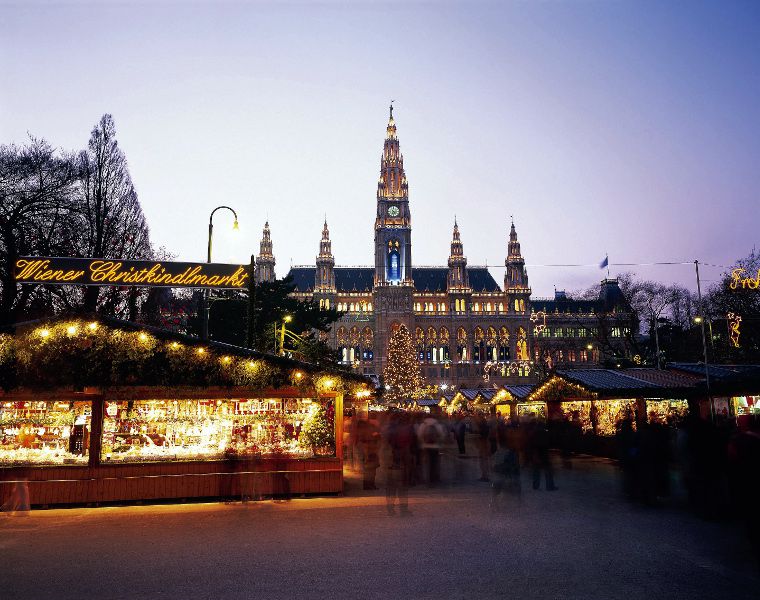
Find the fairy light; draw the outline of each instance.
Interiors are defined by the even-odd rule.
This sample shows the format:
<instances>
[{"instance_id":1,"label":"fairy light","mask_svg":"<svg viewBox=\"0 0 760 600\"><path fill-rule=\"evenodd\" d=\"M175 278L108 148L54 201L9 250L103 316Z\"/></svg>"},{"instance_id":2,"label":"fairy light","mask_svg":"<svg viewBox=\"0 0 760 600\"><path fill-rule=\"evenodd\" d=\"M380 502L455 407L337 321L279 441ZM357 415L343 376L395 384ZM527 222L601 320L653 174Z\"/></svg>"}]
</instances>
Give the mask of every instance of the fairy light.
<instances>
[{"instance_id":1,"label":"fairy light","mask_svg":"<svg viewBox=\"0 0 760 600\"><path fill-rule=\"evenodd\" d=\"M225 363L229 363L231 361L231 357L229 356L225 356L222 358L222 362Z\"/></svg>"},{"instance_id":2,"label":"fairy light","mask_svg":"<svg viewBox=\"0 0 760 600\"><path fill-rule=\"evenodd\" d=\"M178 342L174 341L175 342L172 342L170 346L172 349L176 349L180 346Z\"/></svg>"},{"instance_id":3,"label":"fairy light","mask_svg":"<svg viewBox=\"0 0 760 600\"><path fill-rule=\"evenodd\" d=\"M138 337L139 337L139 340L144 342L145 341L149 338L148 337L144 332L141 332Z\"/></svg>"},{"instance_id":4,"label":"fairy light","mask_svg":"<svg viewBox=\"0 0 760 600\"><path fill-rule=\"evenodd\" d=\"M96 331L98 327L98 326L97 322L92 322L88 324L88 329L91 331Z\"/></svg>"},{"instance_id":5,"label":"fairy light","mask_svg":"<svg viewBox=\"0 0 760 600\"><path fill-rule=\"evenodd\" d=\"M72 336L76 334L77 333L77 329L76 325L69 325L71 326L67 327L67 334L70 336Z\"/></svg>"},{"instance_id":6,"label":"fairy light","mask_svg":"<svg viewBox=\"0 0 760 600\"><path fill-rule=\"evenodd\" d=\"M196 350L196 351L198 355L201 355L205 354L205 349L202 347L201 347Z\"/></svg>"},{"instance_id":7,"label":"fairy light","mask_svg":"<svg viewBox=\"0 0 760 600\"><path fill-rule=\"evenodd\" d=\"M49 337L51 333L49 329L44 328L38 331L39 335L44 339Z\"/></svg>"},{"instance_id":8,"label":"fairy light","mask_svg":"<svg viewBox=\"0 0 760 600\"><path fill-rule=\"evenodd\" d=\"M295 374L295 378L298 380L301 380L303 377L303 373L299 371L298 370Z\"/></svg>"}]
</instances>

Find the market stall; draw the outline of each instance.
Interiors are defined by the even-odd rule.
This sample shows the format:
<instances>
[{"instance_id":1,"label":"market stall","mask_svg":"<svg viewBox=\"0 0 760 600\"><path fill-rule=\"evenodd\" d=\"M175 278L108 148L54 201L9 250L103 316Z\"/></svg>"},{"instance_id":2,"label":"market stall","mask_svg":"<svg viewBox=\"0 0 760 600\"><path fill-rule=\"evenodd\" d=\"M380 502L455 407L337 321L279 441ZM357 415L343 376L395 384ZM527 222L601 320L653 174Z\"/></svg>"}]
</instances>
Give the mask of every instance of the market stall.
<instances>
[{"instance_id":1,"label":"market stall","mask_svg":"<svg viewBox=\"0 0 760 600\"><path fill-rule=\"evenodd\" d=\"M368 381L343 372L328 372L312 365L221 344L209 343L124 322L94 318L23 324L0 337L0 373L4 390L0 395L0 504L17 481L27 480L33 505L202 497L225 497L336 493L342 492L342 446L334 441L342 438L344 396L367 395Z\"/></svg>"}]
</instances>

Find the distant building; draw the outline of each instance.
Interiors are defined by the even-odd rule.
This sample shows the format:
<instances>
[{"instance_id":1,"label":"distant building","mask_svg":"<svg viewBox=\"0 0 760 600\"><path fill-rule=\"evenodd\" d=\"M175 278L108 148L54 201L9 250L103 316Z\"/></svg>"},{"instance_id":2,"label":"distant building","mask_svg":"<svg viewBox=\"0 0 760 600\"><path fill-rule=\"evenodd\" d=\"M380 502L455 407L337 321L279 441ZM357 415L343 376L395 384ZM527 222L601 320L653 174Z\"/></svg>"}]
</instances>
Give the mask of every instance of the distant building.
<instances>
[{"instance_id":1,"label":"distant building","mask_svg":"<svg viewBox=\"0 0 760 600\"><path fill-rule=\"evenodd\" d=\"M536 379L536 364L578 363L587 364L599 361L601 355L590 335L599 332L599 314L617 310L626 304L615 279L604 280L598 301L574 301L558 294L554 300L531 301L531 290L514 223L510 225L506 242L505 277L501 288L485 266L468 266L458 225L455 219L447 266L413 266L411 217L407 180L391 107L376 194L377 208L374 237L375 265L367 267L335 267L327 221L324 225L315 266L293 266L289 273L296 286L295 297L313 300L346 313L334 326L328 337L330 345L339 350L343 361L354 366L360 373L381 376L386 363L386 350L392 330L403 323L414 336L423 370L430 384L468 386L529 382ZM256 270L258 282L274 280L274 259L269 227L266 223ZM565 340L574 340L566 348Z\"/></svg>"}]
</instances>

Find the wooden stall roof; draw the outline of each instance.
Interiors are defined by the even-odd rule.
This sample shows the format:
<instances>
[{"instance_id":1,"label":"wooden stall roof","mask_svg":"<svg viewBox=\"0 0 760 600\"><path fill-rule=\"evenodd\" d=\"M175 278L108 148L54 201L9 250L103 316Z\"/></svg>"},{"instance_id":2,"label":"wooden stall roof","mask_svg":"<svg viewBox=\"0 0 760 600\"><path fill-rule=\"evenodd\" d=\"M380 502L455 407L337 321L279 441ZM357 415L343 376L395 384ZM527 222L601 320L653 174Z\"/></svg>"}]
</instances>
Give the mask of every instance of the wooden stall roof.
<instances>
[{"instance_id":1,"label":"wooden stall roof","mask_svg":"<svg viewBox=\"0 0 760 600\"><path fill-rule=\"evenodd\" d=\"M22 388L47 389L55 387L79 390L89 386L115 388L161 387L246 388L265 395L275 388L299 388L302 396L305 388L314 387L316 382L334 379L336 384L373 389L370 379L333 365L318 365L210 340L205 340L155 327L95 314L65 314L52 318L17 323L2 329L6 342L20 340L13 352L0 352L0 387L7 391ZM151 355L145 353L137 358L126 357L137 365L134 375L119 372L101 355L106 347L113 348L104 341L103 332L133 337L123 343L127 353L131 344L133 348L139 347L141 337L158 349ZM34 370L36 352L47 361L51 357L44 354L46 345L56 344L71 354L68 360L58 356L59 365L51 366L50 372L60 366L60 385L56 385L57 374L49 372L40 377ZM231 367L255 363L265 366L273 374L268 380L262 377L240 377ZM177 348L187 353L198 352L210 358L204 366L198 363L194 366L187 359L179 370L180 361L172 360L168 348ZM229 363L225 368L211 363L214 358ZM66 327L75 327L76 333L66 334ZM78 371L76 378L67 371ZM24 362L17 357L22 354L26 357ZM32 340L35 344L23 343Z\"/></svg>"}]
</instances>

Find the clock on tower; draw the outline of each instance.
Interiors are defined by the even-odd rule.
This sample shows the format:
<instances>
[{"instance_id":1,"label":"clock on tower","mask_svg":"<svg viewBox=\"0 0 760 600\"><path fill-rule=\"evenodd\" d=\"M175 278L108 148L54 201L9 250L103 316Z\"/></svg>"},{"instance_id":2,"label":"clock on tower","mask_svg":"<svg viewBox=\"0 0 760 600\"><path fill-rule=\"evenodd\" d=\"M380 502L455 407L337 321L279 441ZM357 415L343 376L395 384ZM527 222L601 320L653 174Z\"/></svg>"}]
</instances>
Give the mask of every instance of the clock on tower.
<instances>
[{"instance_id":1,"label":"clock on tower","mask_svg":"<svg viewBox=\"0 0 760 600\"><path fill-rule=\"evenodd\" d=\"M391 217L396 217L398 216L400 211L399 210L398 206L394 205L391 205L388 209L388 215Z\"/></svg>"}]
</instances>

